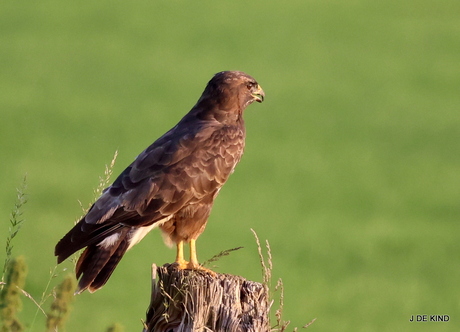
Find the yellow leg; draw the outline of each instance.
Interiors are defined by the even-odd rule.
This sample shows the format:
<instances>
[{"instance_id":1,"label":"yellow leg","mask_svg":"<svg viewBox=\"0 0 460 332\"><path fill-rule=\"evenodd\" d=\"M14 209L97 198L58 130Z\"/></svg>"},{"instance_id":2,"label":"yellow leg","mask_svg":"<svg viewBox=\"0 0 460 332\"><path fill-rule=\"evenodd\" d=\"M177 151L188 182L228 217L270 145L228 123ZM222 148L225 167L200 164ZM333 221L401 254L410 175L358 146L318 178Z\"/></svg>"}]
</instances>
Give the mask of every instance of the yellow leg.
<instances>
[{"instance_id":1,"label":"yellow leg","mask_svg":"<svg viewBox=\"0 0 460 332\"><path fill-rule=\"evenodd\" d=\"M177 242L177 251L175 263L177 263L179 269L187 269L198 270L209 273L213 276L217 274L213 271L208 269L201 266L198 261L196 251L196 240L190 240L189 244L190 248L190 262L184 260L183 241Z\"/></svg>"},{"instance_id":2,"label":"yellow leg","mask_svg":"<svg viewBox=\"0 0 460 332\"><path fill-rule=\"evenodd\" d=\"M190 265L195 269L200 269L201 267L198 261L196 251L196 240L190 240L190 245L189 243L190 249Z\"/></svg>"},{"instance_id":3,"label":"yellow leg","mask_svg":"<svg viewBox=\"0 0 460 332\"><path fill-rule=\"evenodd\" d=\"M190 262L185 261L184 258L183 245L183 241L181 241L177 243L177 251L176 258L175 262L178 264L180 269L185 269L188 267L189 263Z\"/></svg>"}]
</instances>

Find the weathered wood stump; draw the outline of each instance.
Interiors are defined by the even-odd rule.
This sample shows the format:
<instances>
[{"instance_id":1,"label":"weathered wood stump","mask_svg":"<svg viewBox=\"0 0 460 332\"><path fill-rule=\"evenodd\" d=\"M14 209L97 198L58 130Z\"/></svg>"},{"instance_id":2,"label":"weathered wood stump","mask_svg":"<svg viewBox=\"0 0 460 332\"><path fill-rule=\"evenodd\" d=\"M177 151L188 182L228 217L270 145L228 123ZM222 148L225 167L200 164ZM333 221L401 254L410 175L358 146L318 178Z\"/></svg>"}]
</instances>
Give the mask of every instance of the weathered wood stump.
<instances>
[{"instance_id":1,"label":"weathered wood stump","mask_svg":"<svg viewBox=\"0 0 460 332\"><path fill-rule=\"evenodd\" d=\"M263 284L246 280L242 277L225 274L218 274L214 276L198 271L180 270L173 264L167 264L162 267L152 266L153 271L151 301L147 311L144 332L210 332L269 332L269 309L267 289Z\"/></svg>"}]
</instances>

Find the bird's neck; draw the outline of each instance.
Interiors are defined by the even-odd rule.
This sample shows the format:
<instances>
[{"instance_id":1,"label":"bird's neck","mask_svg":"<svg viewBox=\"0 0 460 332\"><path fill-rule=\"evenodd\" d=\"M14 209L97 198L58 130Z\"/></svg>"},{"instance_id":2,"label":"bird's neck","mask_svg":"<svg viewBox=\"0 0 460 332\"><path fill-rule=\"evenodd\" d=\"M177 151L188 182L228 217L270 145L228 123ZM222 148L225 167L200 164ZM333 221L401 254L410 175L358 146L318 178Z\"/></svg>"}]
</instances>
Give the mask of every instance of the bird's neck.
<instances>
[{"instance_id":1,"label":"bird's neck","mask_svg":"<svg viewBox=\"0 0 460 332\"><path fill-rule=\"evenodd\" d=\"M242 109L237 107L237 109L226 107L229 103L220 103L206 99L204 100L200 100L195 107L197 111L196 116L201 119L206 120L214 120L221 123L225 125L236 125L243 124Z\"/></svg>"}]
</instances>

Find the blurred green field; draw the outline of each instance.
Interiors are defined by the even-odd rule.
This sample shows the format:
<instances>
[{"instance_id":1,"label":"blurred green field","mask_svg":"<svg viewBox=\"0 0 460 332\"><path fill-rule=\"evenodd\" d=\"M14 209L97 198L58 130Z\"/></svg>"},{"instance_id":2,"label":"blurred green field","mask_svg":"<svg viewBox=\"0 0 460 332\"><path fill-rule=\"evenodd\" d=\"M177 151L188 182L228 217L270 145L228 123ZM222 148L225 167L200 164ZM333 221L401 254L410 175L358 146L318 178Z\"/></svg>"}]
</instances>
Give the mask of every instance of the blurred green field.
<instances>
[{"instance_id":1,"label":"blurred green field","mask_svg":"<svg viewBox=\"0 0 460 332\"><path fill-rule=\"evenodd\" d=\"M53 247L81 214L79 199L85 207L93 200L93 191L116 149L120 152L114 171L119 174L138 153L177 122L193 106L212 74L222 70L243 70L255 77L266 91L266 102L246 109L247 145L244 157L217 200L207 229L198 242L199 259L205 260L224 249L246 247L219 261L215 271L242 275L253 280L263 280L256 246L250 227L271 244L275 279L282 277L285 285L284 319L291 320L291 330L317 318L310 331L458 331L460 315L460 23L460 4L457 0L433 1L290 1L89 1L65 2L46 0L38 2L3 2L0 11L0 219L0 241L7 236L9 215L14 203L16 189L27 172L29 201L25 209L26 223L15 242L14 255L24 254L30 267L26 290L40 299L55 263ZM85 293L77 297L66 331L102 331L113 322L120 322L127 331L139 331L149 299L150 263L163 264L174 260L174 251L165 247L157 230L127 254L106 286L94 294ZM450 315L450 322L410 323L409 318L418 314ZM37 308L24 297L23 321L31 322ZM68 261L58 268L60 276L52 280L52 286L59 282L71 265ZM40 312L31 331L43 331L44 319ZM6 254L1 250L0 263Z\"/></svg>"}]
</instances>

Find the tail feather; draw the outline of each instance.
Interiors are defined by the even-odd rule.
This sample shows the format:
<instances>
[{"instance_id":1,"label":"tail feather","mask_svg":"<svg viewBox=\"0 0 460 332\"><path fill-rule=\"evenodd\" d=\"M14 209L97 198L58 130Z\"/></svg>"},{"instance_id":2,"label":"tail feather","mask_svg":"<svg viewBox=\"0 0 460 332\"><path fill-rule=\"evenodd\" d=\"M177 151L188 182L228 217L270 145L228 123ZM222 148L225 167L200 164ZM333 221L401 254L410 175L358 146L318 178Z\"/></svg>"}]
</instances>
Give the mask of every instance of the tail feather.
<instances>
[{"instance_id":1,"label":"tail feather","mask_svg":"<svg viewBox=\"0 0 460 332\"><path fill-rule=\"evenodd\" d=\"M128 229L122 229L116 242L106 246L100 244L94 244L87 247L78 260L76 267L76 274L77 278L80 278L77 291L76 290L77 295L87 289L91 292L94 292L103 286L108 280L129 246L129 242L127 238Z\"/></svg>"},{"instance_id":2,"label":"tail feather","mask_svg":"<svg viewBox=\"0 0 460 332\"><path fill-rule=\"evenodd\" d=\"M58 243L55 248L55 256L58 256L58 264L62 262L71 255L81 249L87 246L98 243L106 237L120 230L123 225L118 224L103 226L96 224L87 225L85 231L81 230L84 224L84 219L83 219L73 227Z\"/></svg>"},{"instance_id":3,"label":"tail feather","mask_svg":"<svg viewBox=\"0 0 460 332\"><path fill-rule=\"evenodd\" d=\"M116 251L112 255L103 268L96 277L91 284L88 289L91 293L104 286L120 261L124 254L127 250L129 246L128 241L123 241L118 247Z\"/></svg>"}]
</instances>

